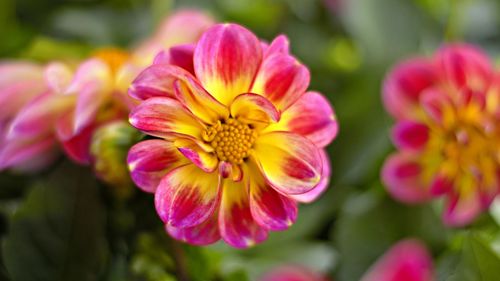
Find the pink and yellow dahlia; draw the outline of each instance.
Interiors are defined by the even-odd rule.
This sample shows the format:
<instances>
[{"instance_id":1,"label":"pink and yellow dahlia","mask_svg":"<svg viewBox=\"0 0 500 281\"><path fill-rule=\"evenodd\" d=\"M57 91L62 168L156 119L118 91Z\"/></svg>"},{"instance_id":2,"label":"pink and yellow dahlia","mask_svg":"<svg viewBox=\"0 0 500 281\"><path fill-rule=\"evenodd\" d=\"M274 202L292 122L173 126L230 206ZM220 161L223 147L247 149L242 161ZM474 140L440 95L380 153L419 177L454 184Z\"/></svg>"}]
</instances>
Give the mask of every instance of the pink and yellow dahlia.
<instances>
[{"instance_id":1,"label":"pink and yellow dahlia","mask_svg":"<svg viewBox=\"0 0 500 281\"><path fill-rule=\"evenodd\" d=\"M207 30L196 44L178 46L158 55L154 64L143 71L134 81L129 90L130 95L142 102L130 114L130 123L143 132L156 138L140 142L129 151L128 160L132 178L139 187L148 192L154 192L157 212L165 224L167 232L177 239L200 245L213 243L221 238L230 245L241 248L263 241L270 231L287 229L297 218L297 202L311 202L327 187L330 169L324 147L332 141L338 131L334 113L327 100L317 92L306 92L310 79L308 69L289 54L287 37L279 36L269 45L260 42L256 36L246 29L236 24L218 24Z\"/></svg>"},{"instance_id":2,"label":"pink and yellow dahlia","mask_svg":"<svg viewBox=\"0 0 500 281\"><path fill-rule=\"evenodd\" d=\"M425 246L419 240L407 239L399 242L390 248L370 269L361 279L361 281L434 281L434 268L432 258Z\"/></svg>"},{"instance_id":3,"label":"pink and yellow dahlia","mask_svg":"<svg viewBox=\"0 0 500 281\"><path fill-rule=\"evenodd\" d=\"M404 202L415 203L429 200L434 197L446 197L446 205L443 217L446 224L458 226L468 224L482 211L487 208L499 191L500 121L500 96L498 78L487 56L473 46L465 45L451 45L443 48L432 58L420 58L409 60L395 67L387 77L385 82L383 99L386 108L397 121L392 132L393 141L399 151L388 158L382 172L382 178L389 192L396 198Z\"/></svg>"}]
</instances>

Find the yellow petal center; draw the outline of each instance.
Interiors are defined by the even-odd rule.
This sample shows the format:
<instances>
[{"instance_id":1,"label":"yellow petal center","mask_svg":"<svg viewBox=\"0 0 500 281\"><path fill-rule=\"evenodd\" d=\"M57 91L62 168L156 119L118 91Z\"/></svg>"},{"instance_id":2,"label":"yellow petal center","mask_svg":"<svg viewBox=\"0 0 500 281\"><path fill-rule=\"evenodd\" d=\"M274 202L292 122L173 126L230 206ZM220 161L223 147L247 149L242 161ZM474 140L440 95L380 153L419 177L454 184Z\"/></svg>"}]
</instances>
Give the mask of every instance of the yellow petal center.
<instances>
[{"instance_id":1,"label":"yellow petal center","mask_svg":"<svg viewBox=\"0 0 500 281\"><path fill-rule=\"evenodd\" d=\"M257 133L249 125L232 118L230 118L222 122L220 122L208 128L203 134L203 139L213 147L217 156L220 161L225 161L236 164L242 164L244 160L248 157L250 151L257 137Z\"/></svg>"}]
</instances>

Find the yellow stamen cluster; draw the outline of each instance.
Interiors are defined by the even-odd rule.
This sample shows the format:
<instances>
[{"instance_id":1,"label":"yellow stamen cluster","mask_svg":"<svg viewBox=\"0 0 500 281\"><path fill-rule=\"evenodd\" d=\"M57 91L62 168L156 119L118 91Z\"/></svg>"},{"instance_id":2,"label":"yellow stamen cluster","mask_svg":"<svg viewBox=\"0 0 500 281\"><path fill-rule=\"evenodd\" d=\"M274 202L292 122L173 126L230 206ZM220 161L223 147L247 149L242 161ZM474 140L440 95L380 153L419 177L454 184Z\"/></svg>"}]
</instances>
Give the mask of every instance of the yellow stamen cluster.
<instances>
[{"instance_id":1,"label":"yellow stamen cluster","mask_svg":"<svg viewBox=\"0 0 500 281\"><path fill-rule=\"evenodd\" d=\"M203 135L203 139L211 145L214 149L216 154L220 161L225 161L236 164L242 164L243 162L248 156L252 146L256 139L257 133L248 125L237 120L230 118L225 121L224 123L220 122L206 130Z\"/></svg>"}]
</instances>

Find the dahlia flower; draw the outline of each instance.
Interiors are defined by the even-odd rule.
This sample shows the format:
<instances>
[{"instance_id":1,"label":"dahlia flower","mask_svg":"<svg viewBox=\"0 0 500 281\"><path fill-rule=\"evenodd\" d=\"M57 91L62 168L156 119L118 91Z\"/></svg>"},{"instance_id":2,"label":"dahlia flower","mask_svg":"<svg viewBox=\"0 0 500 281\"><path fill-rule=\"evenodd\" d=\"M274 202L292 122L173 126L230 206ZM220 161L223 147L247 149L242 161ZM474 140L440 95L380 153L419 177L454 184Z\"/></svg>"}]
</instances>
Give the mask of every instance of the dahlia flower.
<instances>
[{"instance_id":1,"label":"dahlia flower","mask_svg":"<svg viewBox=\"0 0 500 281\"><path fill-rule=\"evenodd\" d=\"M134 127L155 138L138 143L129 151L128 160L132 178L139 187L148 192L154 192L156 209L169 234L175 238L197 245L209 244L221 239L232 246L243 248L265 240L269 231L286 230L297 218L297 202L311 202L327 187L330 170L327 154L323 149L337 134L337 124L333 111L326 99L319 93L306 91L310 79L308 69L289 54L287 37L279 36L269 45L262 43L248 30L236 24L218 24L207 30L196 44L176 46L156 57L153 65L145 69L133 82L129 90L130 95L141 102L131 113L129 119Z\"/></svg>"},{"instance_id":2,"label":"dahlia flower","mask_svg":"<svg viewBox=\"0 0 500 281\"><path fill-rule=\"evenodd\" d=\"M361 279L361 281L430 281L434 280L434 269L432 259L425 246L417 240L408 239L399 242L388 250L370 269Z\"/></svg>"},{"instance_id":3,"label":"dahlia flower","mask_svg":"<svg viewBox=\"0 0 500 281\"><path fill-rule=\"evenodd\" d=\"M415 203L429 200L435 197L446 197L446 204L442 219L449 225L459 226L469 223L481 212L487 208L499 191L498 173L499 169L500 120L499 93L497 75L491 67L489 59L480 50L468 45L451 45L443 48L432 58L418 58L407 61L395 67L385 80L383 100L386 108L397 121L392 132L392 139L399 151L387 158L381 175L389 192L396 198L404 202Z\"/></svg>"}]
</instances>

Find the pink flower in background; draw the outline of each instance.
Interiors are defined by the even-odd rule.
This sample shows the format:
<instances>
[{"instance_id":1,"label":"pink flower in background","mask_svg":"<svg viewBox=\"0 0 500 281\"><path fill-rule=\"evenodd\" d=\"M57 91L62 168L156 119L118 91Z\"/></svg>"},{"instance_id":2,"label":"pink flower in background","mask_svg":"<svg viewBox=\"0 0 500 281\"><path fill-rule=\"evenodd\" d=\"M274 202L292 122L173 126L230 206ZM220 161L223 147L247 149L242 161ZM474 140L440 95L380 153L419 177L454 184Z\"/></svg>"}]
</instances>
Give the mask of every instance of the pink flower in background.
<instances>
[{"instance_id":1,"label":"pink flower in background","mask_svg":"<svg viewBox=\"0 0 500 281\"><path fill-rule=\"evenodd\" d=\"M259 281L328 281L329 279L325 277L318 273L314 272L307 268L301 266L287 265L288 266L283 266L276 268L269 272L264 275Z\"/></svg>"},{"instance_id":2,"label":"pink flower in background","mask_svg":"<svg viewBox=\"0 0 500 281\"><path fill-rule=\"evenodd\" d=\"M386 108L397 121L392 131L392 139L399 151L390 156L386 161L382 172L382 178L389 192L398 200L409 203L417 203L440 197L446 198L446 208L443 215L445 223L456 226L468 224L480 213L488 208L490 204L499 191L500 121L500 94L497 74L493 69L487 56L473 46L465 45L450 45L443 48L432 58L418 58L401 63L390 72L385 81L383 99Z\"/></svg>"},{"instance_id":3,"label":"pink flower in background","mask_svg":"<svg viewBox=\"0 0 500 281\"><path fill-rule=\"evenodd\" d=\"M361 279L361 281L434 281L434 269L432 259L425 246L420 241L408 239L399 242L388 250L370 269Z\"/></svg>"},{"instance_id":4,"label":"pink flower in background","mask_svg":"<svg viewBox=\"0 0 500 281\"><path fill-rule=\"evenodd\" d=\"M269 231L286 230L297 218L297 202L310 202L320 195L327 186L330 172L329 163L324 147L334 139L338 129L333 110L326 99L319 93L306 91L309 84L309 70L289 54L287 37L279 36L269 45L263 44L247 29L235 24L219 24L206 31L195 45L181 45L159 54L154 64L143 71L134 81L129 90L130 95L142 102L129 114L132 125L149 135L159 138L140 142L129 151L128 161L132 177L139 187L148 192L155 192L156 208L168 231L175 238L197 245L210 244L221 238L232 247L244 248L265 240Z\"/></svg>"}]
</instances>

